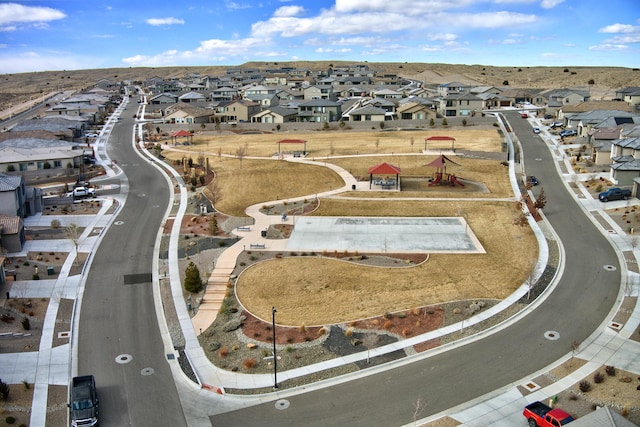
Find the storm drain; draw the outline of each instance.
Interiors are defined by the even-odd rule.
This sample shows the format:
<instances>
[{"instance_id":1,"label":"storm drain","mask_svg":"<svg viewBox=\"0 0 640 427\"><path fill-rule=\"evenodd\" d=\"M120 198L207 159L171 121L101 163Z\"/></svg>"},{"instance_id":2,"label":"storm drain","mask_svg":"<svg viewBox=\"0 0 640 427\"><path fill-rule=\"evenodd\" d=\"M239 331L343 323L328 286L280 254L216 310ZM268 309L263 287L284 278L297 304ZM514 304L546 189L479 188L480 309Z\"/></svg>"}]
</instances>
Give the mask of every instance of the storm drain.
<instances>
[{"instance_id":1,"label":"storm drain","mask_svg":"<svg viewBox=\"0 0 640 427\"><path fill-rule=\"evenodd\" d=\"M133 274L125 275L124 278L124 285L132 285L144 283L148 283L152 282L152 274L150 273L140 273L138 274Z\"/></svg>"}]
</instances>

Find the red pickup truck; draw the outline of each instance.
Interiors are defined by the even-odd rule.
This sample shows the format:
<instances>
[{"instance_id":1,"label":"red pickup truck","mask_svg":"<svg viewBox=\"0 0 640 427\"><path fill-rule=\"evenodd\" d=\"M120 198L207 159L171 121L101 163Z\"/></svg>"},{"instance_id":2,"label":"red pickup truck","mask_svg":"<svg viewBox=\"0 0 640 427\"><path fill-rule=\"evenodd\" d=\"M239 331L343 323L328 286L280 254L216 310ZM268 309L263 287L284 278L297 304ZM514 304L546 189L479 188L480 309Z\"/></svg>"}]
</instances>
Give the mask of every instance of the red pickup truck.
<instances>
[{"instance_id":1,"label":"red pickup truck","mask_svg":"<svg viewBox=\"0 0 640 427\"><path fill-rule=\"evenodd\" d=\"M543 403L538 401L527 405L524 409L523 415L528 421L529 427L559 427L567 424L574 420L574 418L563 410L556 408L552 408Z\"/></svg>"}]
</instances>

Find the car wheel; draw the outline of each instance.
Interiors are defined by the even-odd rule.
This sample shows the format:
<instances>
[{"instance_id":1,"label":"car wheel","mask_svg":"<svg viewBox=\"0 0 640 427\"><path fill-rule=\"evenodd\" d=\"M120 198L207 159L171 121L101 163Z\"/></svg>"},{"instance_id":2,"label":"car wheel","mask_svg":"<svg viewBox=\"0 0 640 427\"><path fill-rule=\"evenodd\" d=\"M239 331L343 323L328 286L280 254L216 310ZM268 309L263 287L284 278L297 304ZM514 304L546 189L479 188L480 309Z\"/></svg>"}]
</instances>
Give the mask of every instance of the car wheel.
<instances>
[{"instance_id":1,"label":"car wheel","mask_svg":"<svg viewBox=\"0 0 640 427\"><path fill-rule=\"evenodd\" d=\"M537 423L536 422L533 418L529 418L528 421L529 426L532 427L538 427Z\"/></svg>"},{"instance_id":2,"label":"car wheel","mask_svg":"<svg viewBox=\"0 0 640 427\"><path fill-rule=\"evenodd\" d=\"M629 197L628 196L624 196L624 199L625 201L629 199Z\"/></svg>"}]
</instances>

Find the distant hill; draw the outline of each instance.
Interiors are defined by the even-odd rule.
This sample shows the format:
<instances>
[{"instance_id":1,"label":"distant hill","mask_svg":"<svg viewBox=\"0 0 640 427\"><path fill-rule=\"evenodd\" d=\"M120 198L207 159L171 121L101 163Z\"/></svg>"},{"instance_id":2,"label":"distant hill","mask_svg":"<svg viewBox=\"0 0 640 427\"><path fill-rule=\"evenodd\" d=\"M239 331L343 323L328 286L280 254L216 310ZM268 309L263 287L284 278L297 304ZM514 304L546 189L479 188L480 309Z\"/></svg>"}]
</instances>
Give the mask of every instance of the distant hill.
<instances>
[{"instance_id":1,"label":"distant hill","mask_svg":"<svg viewBox=\"0 0 640 427\"><path fill-rule=\"evenodd\" d=\"M510 87L542 89L552 88L579 87L591 89L594 99L610 99L615 89L630 86L640 86L640 69L616 67L501 67L486 65L473 65L426 63L405 63L365 62L369 67L382 73L393 74L437 84L452 82L494 86L503 86L506 82ZM0 109L26 101L43 93L68 89L82 90L90 87L100 79L129 80L142 80L156 76L164 78L185 76L190 73L218 76L223 75L228 67L274 68L285 66L306 67L313 71L325 70L333 66L339 66L360 63L352 61L297 61L293 62L250 62L240 65L220 66L115 68L6 74L0 76Z\"/></svg>"}]
</instances>

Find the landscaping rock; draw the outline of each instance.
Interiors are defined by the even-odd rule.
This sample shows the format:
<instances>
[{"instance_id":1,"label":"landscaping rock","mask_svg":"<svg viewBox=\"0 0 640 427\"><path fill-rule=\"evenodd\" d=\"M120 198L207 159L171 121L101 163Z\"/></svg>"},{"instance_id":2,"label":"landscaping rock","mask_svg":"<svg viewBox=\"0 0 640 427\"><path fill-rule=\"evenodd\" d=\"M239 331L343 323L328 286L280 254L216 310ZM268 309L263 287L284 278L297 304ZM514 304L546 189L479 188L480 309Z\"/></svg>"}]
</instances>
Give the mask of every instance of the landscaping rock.
<instances>
[{"instance_id":1,"label":"landscaping rock","mask_svg":"<svg viewBox=\"0 0 640 427\"><path fill-rule=\"evenodd\" d=\"M235 330L242 326L243 322L246 320L246 316L243 315L232 319L226 323L223 327L223 331L226 332L230 332Z\"/></svg>"}]
</instances>

